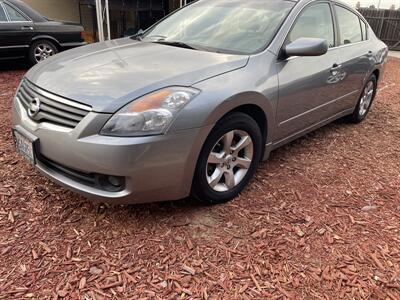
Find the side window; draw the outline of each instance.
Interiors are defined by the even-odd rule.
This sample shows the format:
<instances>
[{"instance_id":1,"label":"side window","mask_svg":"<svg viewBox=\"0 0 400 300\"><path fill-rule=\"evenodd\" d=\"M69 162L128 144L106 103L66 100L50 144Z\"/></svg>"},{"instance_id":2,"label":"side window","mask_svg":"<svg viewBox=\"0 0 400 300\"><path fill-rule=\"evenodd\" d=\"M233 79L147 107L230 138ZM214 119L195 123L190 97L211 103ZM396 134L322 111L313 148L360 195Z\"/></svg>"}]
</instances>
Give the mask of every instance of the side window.
<instances>
[{"instance_id":1,"label":"side window","mask_svg":"<svg viewBox=\"0 0 400 300\"><path fill-rule=\"evenodd\" d=\"M359 17L355 14L349 10L340 6L335 5L336 9L339 29L340 35L340 44L343 45L362 41L362 35L360 21Z\"/></svg>"},{"instance_id":2,"label":"side window","mask_svg":"<svg viewBox=\"0 0 400 300\"><path fill-rule=\"evenodd\" d=\"M4 11L2 6L1 5L0 3L0 22L7 22L7 19Z\"/></svg>"},{"instance_id":3,"label":"side window","mask_svg":"<svg viewBox=\"0 0 400 300\"><path fill-rule=\"evenodd\" d=\"M6 3L4 3L5 8L9 16L11 22L12 21L28 21L25 17L12 7L10 6Z\"/></svg>"},{"instance_id":4,"label":"side window","mask_svg":"<svg viewBox=\"0 0 400 300\"><path fill-rule=\"evenodd\" d=\"M329 47L335 47L334 36L334 28L331 10L329 3L319 3L308 7L303 11L296 21L294 26L288 36L287 42L292 42L299 38L305 37L310 38L319 38L327 40Z\"/></svg>"}]
</instances>

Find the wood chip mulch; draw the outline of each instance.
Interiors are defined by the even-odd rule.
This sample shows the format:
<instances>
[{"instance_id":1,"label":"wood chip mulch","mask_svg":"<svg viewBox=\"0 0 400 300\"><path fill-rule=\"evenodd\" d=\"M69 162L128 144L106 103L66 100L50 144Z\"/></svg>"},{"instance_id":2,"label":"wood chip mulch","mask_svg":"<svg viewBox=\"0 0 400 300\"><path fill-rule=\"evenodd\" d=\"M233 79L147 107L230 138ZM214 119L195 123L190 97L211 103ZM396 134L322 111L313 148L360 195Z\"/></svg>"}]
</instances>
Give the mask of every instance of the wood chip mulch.
<instances>
[{"instance_id":1,"label":"wood chip mulch","mask_svg":"<svg viewBox=\"0 0 400 300\"><path fill-rule=\"evenodd\" d=\"M125 207L109 207L97 205L52 183L43 177L15 153L10 132L11 124L11 102L17 85L24 73L23 69L0 71L0 299L363 299L400 299L400 61L390 58L377 100L367 120L358 126L338 121L272 153L271 159L260 166L255 179L242 195L229 204L211 207L201 207L187 200L183 201Z\"/></svg>"}]
</instances>

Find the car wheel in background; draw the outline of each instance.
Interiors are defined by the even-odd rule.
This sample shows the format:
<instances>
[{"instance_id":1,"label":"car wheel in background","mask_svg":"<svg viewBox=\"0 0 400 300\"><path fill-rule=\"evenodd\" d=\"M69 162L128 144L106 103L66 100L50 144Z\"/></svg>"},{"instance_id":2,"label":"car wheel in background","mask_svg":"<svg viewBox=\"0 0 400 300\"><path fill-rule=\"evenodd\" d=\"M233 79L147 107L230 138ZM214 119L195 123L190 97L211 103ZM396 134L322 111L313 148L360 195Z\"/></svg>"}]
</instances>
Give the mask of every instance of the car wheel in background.
<instances>
[{"instance_id":1,"label":"car wheel in background","mask_svg":"<svg viewBox=\"0 0 400 300\"><path fill-rule=\"evenodd\" d=\"M40 41L36 41L30 46L29 55L29 59L32 64L36 64L48 58L49 57L54 55L58 53L58 50L56 46L51 42L47 40L38 40Z\"/></svg>"},{"instance_id":2,"label":"car wheel in background","mask_svg":"<svg viewBox=\"0 0 400 300\"><path fill-rule=\"evenodd\" d=\"M192 186L192 195L201 202L207 204L215 204L224 203L230 200L236 196L242 191L254 174L261 159L262 151L262 133L257 123L245 113L235 112L228 115L219 121L208 137L201 151L197 164Z\"/></svg>"},{"instance_id":3,"label":"car wheel in background","mask_svg":"<svg viewBox=\"0 0 400 300\"><path fill-rule=\"evenodd\" d=\"M371 76L368 80L364 86L358 103L353 113L349 116L349 120L353 123L359 123L365 119L371 107L373 101L375 97L377 90L377 79L375 75L371 75Z\"/></svg>"}]
</instances>

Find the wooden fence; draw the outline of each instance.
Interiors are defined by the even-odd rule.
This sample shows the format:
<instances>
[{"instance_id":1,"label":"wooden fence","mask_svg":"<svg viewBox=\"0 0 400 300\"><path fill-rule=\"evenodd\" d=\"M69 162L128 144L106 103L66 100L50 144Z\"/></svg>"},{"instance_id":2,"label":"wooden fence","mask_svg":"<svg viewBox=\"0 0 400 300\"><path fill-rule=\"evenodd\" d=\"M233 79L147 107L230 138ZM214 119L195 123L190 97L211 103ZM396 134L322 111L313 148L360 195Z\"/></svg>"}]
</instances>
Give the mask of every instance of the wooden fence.
<instances>
[{"instance_id":1,"label":"wooden fence","mask_svg":"<svg viewBox=\"0 0 400 300\"><path fill-rule=\"evenodd\" d=\"M363 8L357 9L367 20L377 36L384 42L388 45L390 49L395 50L400 50L400 11L398 10L379 9Z\"/></svg>"}]
</instances>

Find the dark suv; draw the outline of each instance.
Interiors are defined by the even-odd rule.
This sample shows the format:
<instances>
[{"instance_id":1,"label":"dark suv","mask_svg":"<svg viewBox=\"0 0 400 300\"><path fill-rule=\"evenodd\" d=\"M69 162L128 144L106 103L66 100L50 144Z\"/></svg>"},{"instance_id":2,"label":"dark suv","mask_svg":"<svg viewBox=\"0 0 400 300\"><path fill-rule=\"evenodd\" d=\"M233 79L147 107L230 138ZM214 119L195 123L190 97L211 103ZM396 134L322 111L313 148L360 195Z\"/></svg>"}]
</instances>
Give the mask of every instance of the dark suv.
<instances>
[{"instance_id":1,"label":"dark suv","mask_svg":"<svg viewBox=\"0 0 400 300\"><path fill-rule=\"evenodd\" d=\"M48 19L21 1L17 0L0 0L0 60L5 59L28 57L33 65L63 50L79 46L86 44L83 38L83 27L79 24L70 22L56 21Z\"/></svg>"}]
</instances>

